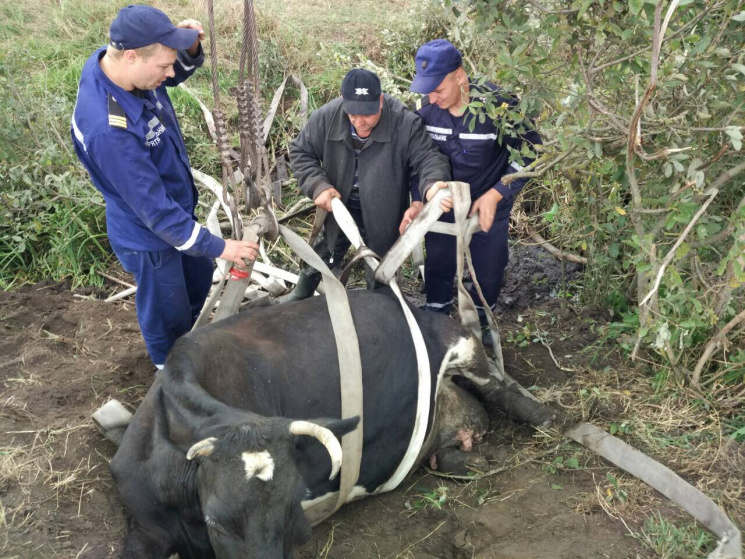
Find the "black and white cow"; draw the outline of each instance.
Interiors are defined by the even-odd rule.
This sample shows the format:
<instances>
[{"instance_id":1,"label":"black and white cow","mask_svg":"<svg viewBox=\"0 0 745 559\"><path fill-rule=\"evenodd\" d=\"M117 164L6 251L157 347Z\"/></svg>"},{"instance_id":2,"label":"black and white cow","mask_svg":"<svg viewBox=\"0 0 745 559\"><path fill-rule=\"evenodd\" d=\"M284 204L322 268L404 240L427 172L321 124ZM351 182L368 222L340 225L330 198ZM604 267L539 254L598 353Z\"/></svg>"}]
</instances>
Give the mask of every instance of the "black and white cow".
<instances>
[{"instance_id":1,"label":"black and white cow","mask_svg":"<svg viewBox=\"0 0 745 559\"><path fill-rule=\"evenodd\" d=\"M126 559L159 559L178 553L181 558L289 558L292 549L310 539L310 527L300 504L338 490L339 482L334 479L342 457L337 438L356 429L358 418L341 420L339 373L335 343L325 301L320 297L249 311L188 334L177 342L128 428L110 467L132 521L121 554ZM360 345L364 391L363 452L359 479L350 499L383 490L407 451L416 418L418 377L414 349L401 307L389 291L350 291L350 303ZM493 378L489 376L482 345L459 324L446 316L412 309L425 338L433 381L427 440L419 458L429 457L443 447L468 447L486 430L486 417L476 400L450 381L452 375L466 376L487 397L498 392ZM448 423L441 410L462 424Z\"/></svg>"}]
</instances>

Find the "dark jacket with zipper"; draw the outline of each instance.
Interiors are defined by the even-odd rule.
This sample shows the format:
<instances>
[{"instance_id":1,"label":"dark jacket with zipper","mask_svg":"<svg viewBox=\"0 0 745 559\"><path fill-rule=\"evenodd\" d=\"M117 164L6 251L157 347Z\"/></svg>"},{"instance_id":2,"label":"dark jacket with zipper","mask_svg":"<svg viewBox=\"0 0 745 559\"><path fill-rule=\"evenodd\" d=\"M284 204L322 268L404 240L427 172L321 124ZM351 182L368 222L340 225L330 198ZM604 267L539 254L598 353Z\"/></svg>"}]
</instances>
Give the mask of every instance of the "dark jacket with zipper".
<instances>
[{"instance_id":1,"label":"dark jacket with zipper","mask_svg":"<svg viewBox=\"0 0 745 559\"><path fill-rule=\"evenodd\" d=\"M427 185L439 180L450 181L450 163L426 132L422 120L397 100L384 93L382 114L360 153L358 175L361 205L368 246L382 257L399 237L398 227L409 204L409 179L411 174L418 174L420 184ZM339 97L315 111L299 135L290 144L290 164L302 191L312 199L328 188L337 188L345 205L352 190L355 170L355 159L349 118L342 108L342 98ZM330 212L325 221L326 237L332 251L341 230Z\"/></svg>"}]
</instances>

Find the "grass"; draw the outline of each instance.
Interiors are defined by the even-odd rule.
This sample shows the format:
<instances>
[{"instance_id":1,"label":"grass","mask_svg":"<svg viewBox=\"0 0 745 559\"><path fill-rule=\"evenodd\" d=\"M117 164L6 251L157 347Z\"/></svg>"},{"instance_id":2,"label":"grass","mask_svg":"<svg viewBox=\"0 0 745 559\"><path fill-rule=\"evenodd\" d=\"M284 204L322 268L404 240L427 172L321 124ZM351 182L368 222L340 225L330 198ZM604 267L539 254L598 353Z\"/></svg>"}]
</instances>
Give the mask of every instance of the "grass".
<instances>
[{"instance_id":1,"label":"grass","mask_svg":"<svg viewBox=\"0 0 745 559\"><path fill-rule=\"evenodd\" d=\"M0 85L6 93L0 100L0 286L7 289L44 278L72 278L73 286L101 282L95 271L112 263L105 235L102 200L70 151L69 123L81 67L91 52L104 43L109 22L126 0L79 1L21 0L0 5ZM740 448L745 437L745 417L736 411L742 400L707 401L698 394L675 388L663 378L627 371L618 358L610 371L581 368L566 384L539 389L538 395L575 421L593 421L664 463L711 495L740 525L745 524L745 459ZM422 4L406 0L386 0L364 4L347 0L257 0L263 107L286 74L297 74L308 86L310 110L337 96L342 77L353 65L366 65L379 71L385 90L404 98L416 44L441 33L437 18L406 13ZM711 546L711 538L698 527L672 521L658 513L664 501L646 485L602 463L594 455L563 439L558 430L543 430L504 467L510 468L527 460L542 464L549 478L592 469L595 489L574 500L576 510L585 514L600 513L632 523L634 536L659 557L701 557ZM42 476L57 498L76 499L98 475L84 462L60 472L51 468L51 437L65 437L65 431L40 430L37 443L0 449L0 489L10 484L23 485L30 476ZM240 49L242 1L216 2L221 98L229 123L234 126L237 113L229 92L237 80ZM193 166L220 177L219 161L196 102L177 89L172 94ZM411 499L412 509L481 505L503 498L486 479L455 487L416 489ZM273 126L269 144L272 154L282 152L302 124L296 116L297 94L291 89ZM187 0L154 1L175 20L194 17L207 24L205 3ZM9 510L0 503L0 524L11 530L25 530L30 518L21 507ZM208 64L187 83L208 106L213 106ZM547 344L560 339L553 326L540 327L531 319L534 329L515 330L502 338L534 345L535 332L554 331ZM280 241L268 250L276 265L296 271L298 262ZM301 197L295 185L283 189L287 206ZM307 237L311 220L295 220L291 225ZM0 413L23 414L6 402ZM8 381L34 382L33 378ZM597 284L607 287L607 278Z\"/></svg>"},{"instance_id":2,"label":"grass","mask_svg":"<svg viewBox=\"0 0 745 559\"><path fill-rule=\"evenodd\" d=\"M633 534L637 539L652 550L661 559L690 559L694 557L704 557L715 548L715 541L711 534L695 524L675 523L666 520L659 513L652 516L646 520L643 527L640 531Z\"/></svg>"},{"instance_id":3,"label":"grass","mask_svg":"<svg viewBox=\"0 0 745 559\"><path fill-rule=\"evenodd\" d=\"M0 287L7 289L49 277L57 281L70 278L73 287L102 284L96 271L111 265L111 255L106 238L102 199L77 161L69 137L69 119L73 109L81 68L92 51L105 43L109 24L119 8L130 2L122 0L106 0L91 3L78 0L21 0L0 6L0 86L8 93L0 101ZM406 83L394 79L384 68L392 37L408 37L409 45L403 58L409 58L419 39L415 32L424 16L401 17L402 12L420 5L408 0L386 0L365 6L348 0L339 2L262 0L256 3L263 110L267 109L273 92L288 73L298 75L309 89L310 111L338 95L341 79L350 68L359 64L376 65L388 91L404 96ZM237 111L231 92L237 81L241 47L243 1L215 2L215 35L217 39L221 103L234 141L237 145ZM214 176L221 176L219 159L196 102L178 90L171 93L193 166ZM270 157L283 152L303 124L297 117L298 94L289 87L270 134ZM209 26L205 2L167 0L151 2L177 21L192 17ZM187 84L211 108L213 104L209 61ZM289 204L300 195L289 191ZM209 37L204 46L209 53Z\"/></svg>"}]
</instances>

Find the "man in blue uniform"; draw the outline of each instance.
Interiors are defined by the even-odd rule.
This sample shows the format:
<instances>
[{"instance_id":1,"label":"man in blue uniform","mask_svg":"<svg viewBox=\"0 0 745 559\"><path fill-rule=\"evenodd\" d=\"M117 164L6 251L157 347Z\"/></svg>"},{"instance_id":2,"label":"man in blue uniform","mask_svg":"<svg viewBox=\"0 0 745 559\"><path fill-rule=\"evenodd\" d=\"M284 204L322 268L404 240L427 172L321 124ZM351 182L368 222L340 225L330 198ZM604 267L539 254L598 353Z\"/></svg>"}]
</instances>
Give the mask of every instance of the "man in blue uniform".
<instances>
[{"instance_id":1,"label":"man in blue uniform","mask_svg":"<svg viewBox=\"0 0 745 559\"><path fill-rule=\"evenodd\" d=\"M204 34L200 22L186 19L175 27L163 12L149 6L137 5L122 8L110 26L110 44L94 52L84 65L71 125L72 139L77 155L106 201L107 231L111 246L125 270L133 274L137 285L136 304L138 320L150 356L157 368L162 368L169 350L177 338L190 330L203 305L210 288L213 271L212 258L221 257L242 266L245 259L254 260L259 247L253 243L221 239L199 225L194 215L197 195L184 142L165 86L175 86L190 76L204 60L201 44Z\"/></svg>"},{"instance_id":2,"label":"man in blue uniform","mask_svg":"<svg viewBox=\"0 0 745 559\"><path fill-rule=\"evenodd\" d=\"M470 216L478 212L481 231L474 234L470 247L475 271L487 303L493 310L498 298L508 260L508 233L509 217L514 199L527 181L524 177L506 185L500 180L503 176L519 171L534 159L524 147L542 143L532 124L512 123L516 134L502 133L499 124L487 116L483 122L466 108L471 99L481 94L491 96L502 115L517 106L518 100L501 92L497 86L487 83L480 87L471 83L462 65L462 54L447 40L434 40L420 47L416 56L416 74L410 89L417 93L428 94L418 103L417 112L423 119L430 136L450 159L453 180L469 183L472 203ZM453 236L431 233L426 236L425 286L428 310L449 313L453 303L456 242ZM422 186L422 195L428 202L438 189L447 186L442 182ZM476 292L473 288L471 294L478 308L483 308ZM449 212L453 202L446 198L442 208ZM453 222L452 213L444 213L441 220ZM516 160L510 153L522 153L522 161Z\"/></svg>"}]
</instances>

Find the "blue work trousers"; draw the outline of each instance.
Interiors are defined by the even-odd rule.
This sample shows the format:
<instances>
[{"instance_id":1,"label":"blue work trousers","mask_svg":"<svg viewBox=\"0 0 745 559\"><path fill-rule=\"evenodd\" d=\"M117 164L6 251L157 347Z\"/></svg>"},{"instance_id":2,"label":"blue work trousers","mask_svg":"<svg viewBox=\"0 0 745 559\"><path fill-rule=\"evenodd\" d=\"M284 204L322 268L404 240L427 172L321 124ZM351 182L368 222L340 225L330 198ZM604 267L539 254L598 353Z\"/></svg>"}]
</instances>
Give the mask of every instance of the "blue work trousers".
<instances>
[{"instance_id":1,"label":"blue work trousers","mask_svg":"<svg viewBox=\"0 0 745 559\"><path fill-rule=\"evenodd\" d=\"M156 367L162 368L169 351L176 340L190 330L201 311L211 286L214 267L212 260L206 257L196 257L187 255L173 248L160 251L137 251L112 247L125 270L134 276L137 287L135 303L138 321L149 354Z\"/></svg>"},{"instance_id":2,"label":"blue work trousers","mask_svg":"<svg viewBox=\"0 0 745 559\"><path fill-rule=\"evenodd\" d=\"M504 278L504 274L509 258L508 240L509 216L496 220L488 232L478 232L473 235L470 245L473 264L478 281L489 307L493 309L497 301ZM426 256L425 263L425 287L427 303L427 310L448 314L452 307L454 299L454 286L456 271L456 240L454 236L437 233L428 233L425 237ZM478 310L483 306L474 286L469 291ZM443 216L442 221L453 222L452 212Z\"/></svg>"}]
</instances>

